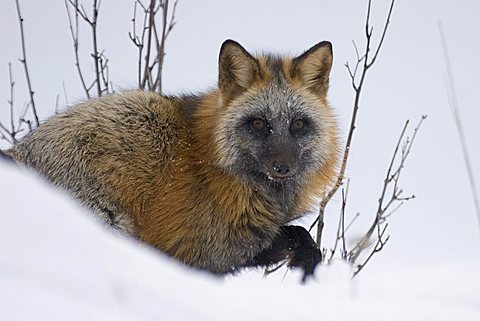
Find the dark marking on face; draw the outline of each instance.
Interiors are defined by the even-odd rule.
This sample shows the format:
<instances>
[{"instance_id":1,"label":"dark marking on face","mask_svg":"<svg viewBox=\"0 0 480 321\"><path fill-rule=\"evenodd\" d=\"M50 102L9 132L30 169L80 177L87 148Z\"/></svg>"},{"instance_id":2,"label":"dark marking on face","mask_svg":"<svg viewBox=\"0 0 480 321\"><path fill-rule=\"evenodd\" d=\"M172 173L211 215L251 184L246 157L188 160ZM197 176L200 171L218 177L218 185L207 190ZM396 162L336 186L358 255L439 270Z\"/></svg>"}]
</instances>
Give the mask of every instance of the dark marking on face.
<instances>
[{"instance_id":1,"label":"dark marking on face","mask_svg":"<svg viewBox=\"0 0 480 321\"><path fill-rule=\"evenodd\" d=\"M280 56L268 55L266 57L266 62L267 66L270 70L272 77L272 83L276 85L280 85L285 84L286 80L283 68L283 64L282 60Z\"/></svg>"}]
</instances>

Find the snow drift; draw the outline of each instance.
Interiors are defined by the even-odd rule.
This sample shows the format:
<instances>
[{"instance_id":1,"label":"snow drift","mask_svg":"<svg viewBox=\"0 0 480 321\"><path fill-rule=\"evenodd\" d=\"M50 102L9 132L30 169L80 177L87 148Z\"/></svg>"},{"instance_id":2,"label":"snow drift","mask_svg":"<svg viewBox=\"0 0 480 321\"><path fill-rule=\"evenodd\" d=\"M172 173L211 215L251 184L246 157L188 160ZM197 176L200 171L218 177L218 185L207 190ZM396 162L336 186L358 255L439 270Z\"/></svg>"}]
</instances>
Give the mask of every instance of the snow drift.
<instances>
[{"instance_id":1,"label":"snow drift","mask_svg":"<svg viewBox=\"0 0 480 321\"><path fill-rule=\"evenodd\" d=\"M265 279L261 270L246 271L222 280L190 269L139 243L106 230L73 200L35 175L9 164L0 163L0 318L6 320L255 320L464 320L480 320L480 261L450 264L415 270L377 273L363 272L352 282L350 267L340 262L317 269L315 279L303 286L299 284L300 271L278 272Z\"/></svg>"}]
</instances>

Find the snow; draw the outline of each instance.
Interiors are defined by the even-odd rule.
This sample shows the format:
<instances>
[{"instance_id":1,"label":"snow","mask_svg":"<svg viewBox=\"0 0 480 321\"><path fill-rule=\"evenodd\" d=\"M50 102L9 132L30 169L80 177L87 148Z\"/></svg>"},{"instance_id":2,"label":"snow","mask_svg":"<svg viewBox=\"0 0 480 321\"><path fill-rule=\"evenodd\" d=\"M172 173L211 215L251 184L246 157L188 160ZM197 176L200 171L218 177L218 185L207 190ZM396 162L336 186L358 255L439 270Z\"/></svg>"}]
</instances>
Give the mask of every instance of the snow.
<instances>
[{"instance_id":1,"label":"snow","mask_svg":"<svg viewBox=\"0 0 480 321\"><path fill-rule=\"evenodd\" d=\"M476 260L406 270L368 272L367 268L352 281L350 266L340 262L318 268L314 279L301 286L299 271L278 271L265 278L261 270L250 270L221 279L192 270L135 241L106 230L88 213L61 191L54 188L34 174L2 162L0 166L0 192L2 205L0 215L0 319L7 320L289 320L480 320L480 261Z\"/></svg>"}]
</instances>

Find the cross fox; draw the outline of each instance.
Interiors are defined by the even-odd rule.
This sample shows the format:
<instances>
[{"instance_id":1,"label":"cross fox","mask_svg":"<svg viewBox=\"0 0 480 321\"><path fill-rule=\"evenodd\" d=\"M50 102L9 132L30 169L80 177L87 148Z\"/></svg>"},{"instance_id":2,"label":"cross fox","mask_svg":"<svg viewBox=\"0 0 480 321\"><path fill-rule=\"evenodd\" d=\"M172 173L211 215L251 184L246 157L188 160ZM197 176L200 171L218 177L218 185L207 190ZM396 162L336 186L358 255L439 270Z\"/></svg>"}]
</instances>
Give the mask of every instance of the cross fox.
<instances>
[{"instance_id":1,"label":"cross fox","mask_svg":"<svg viewBox=\"0 0 480 321\"><path fill-rule=\"evenodd\" d=\"M106 223L156 248L190 266L222 275L250 266L266 266L283 261L302 268L306 275L312 274L315 267L321 260L321 253L310 235L304 228L287 224L309 212L335 177L338 159L337 125L326 98L333 57L331 42L320 42L296 58L268 54L252 55L234 40L226 40L220 49L218 88L198 95L166 96L144 91L127 91L89 100L52 117L5 153L15 160L38 171L55 184L67 190Z\"/></svg>"}]
</instances>

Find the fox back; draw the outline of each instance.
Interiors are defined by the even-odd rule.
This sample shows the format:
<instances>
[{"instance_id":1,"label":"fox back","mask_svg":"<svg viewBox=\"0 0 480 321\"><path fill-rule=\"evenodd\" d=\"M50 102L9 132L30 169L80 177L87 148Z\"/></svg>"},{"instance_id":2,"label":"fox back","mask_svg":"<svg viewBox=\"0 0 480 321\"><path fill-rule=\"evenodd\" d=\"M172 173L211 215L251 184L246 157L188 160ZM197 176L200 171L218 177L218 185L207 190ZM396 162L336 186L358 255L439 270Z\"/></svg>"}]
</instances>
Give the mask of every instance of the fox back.
<instances>
[{"instance_id":1,"label":"fox back","mask_svg":"<svg viewBox=\"0 0 480 321\"><path fill-rule=\"evenodd\" d=\"M285 225L308 212L334 178L338 155L337 126L326 98L332 59L332 50L330 42L321 42L296 58L264 54L253 56L236 42L227 39L220 50L218 88L199 95L169 97L142 91L130 91L90 100L52 117L7 152L19 162L36 169L56 184L66 189L108 224L151 245L189 265L218 274L228 273L248 264L263 251L268 250Z\"/></svg>"}]
</instances>

